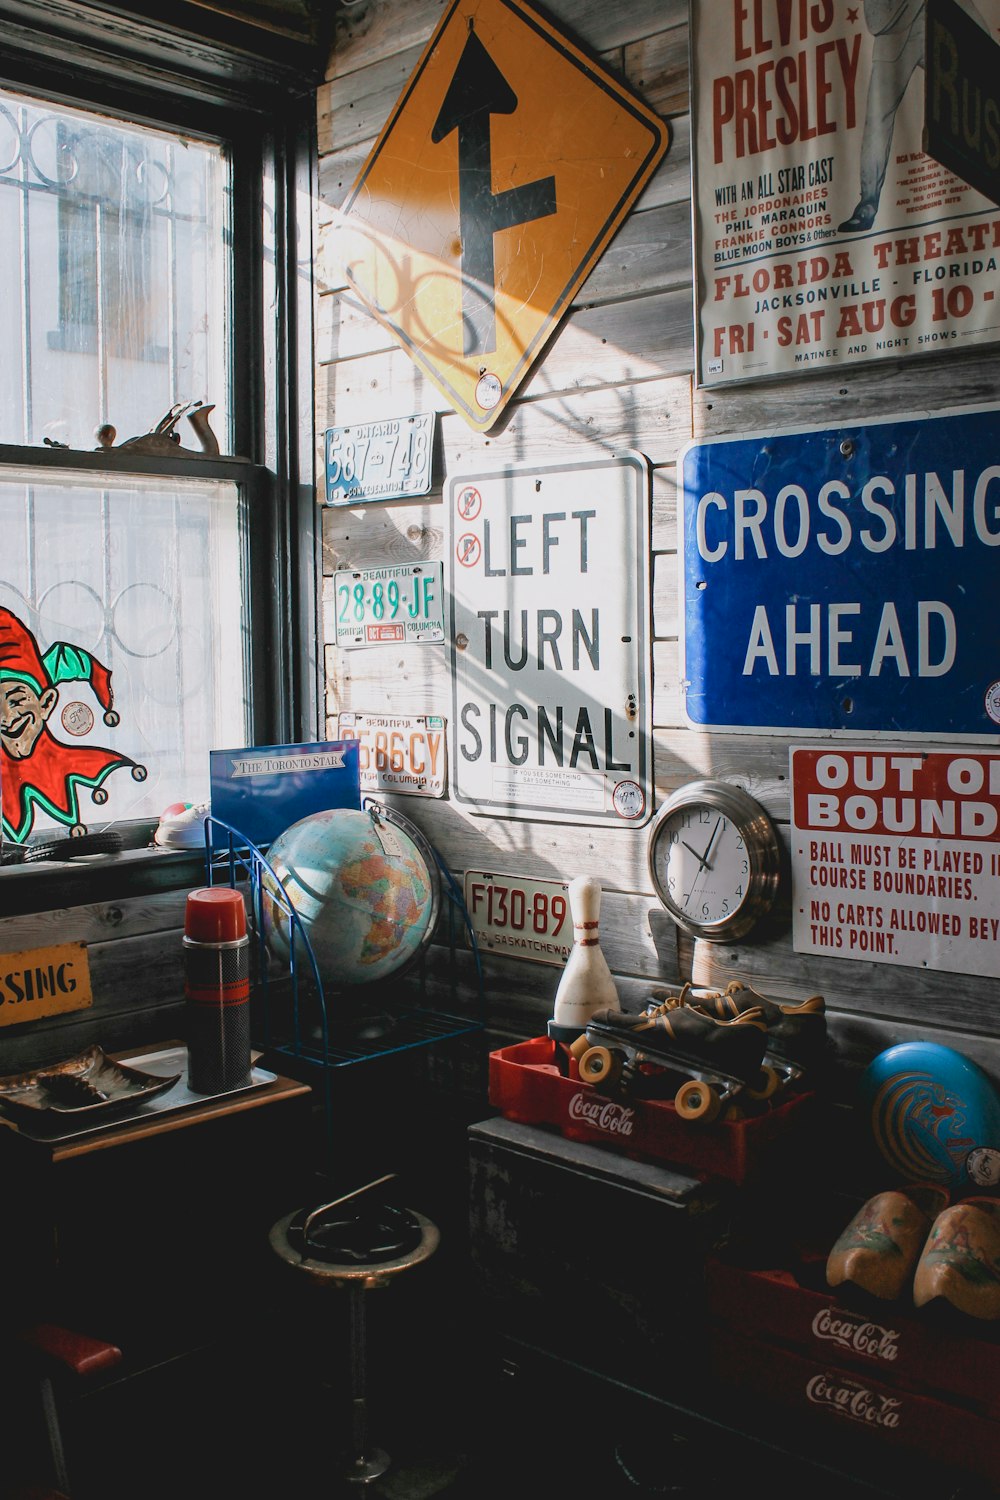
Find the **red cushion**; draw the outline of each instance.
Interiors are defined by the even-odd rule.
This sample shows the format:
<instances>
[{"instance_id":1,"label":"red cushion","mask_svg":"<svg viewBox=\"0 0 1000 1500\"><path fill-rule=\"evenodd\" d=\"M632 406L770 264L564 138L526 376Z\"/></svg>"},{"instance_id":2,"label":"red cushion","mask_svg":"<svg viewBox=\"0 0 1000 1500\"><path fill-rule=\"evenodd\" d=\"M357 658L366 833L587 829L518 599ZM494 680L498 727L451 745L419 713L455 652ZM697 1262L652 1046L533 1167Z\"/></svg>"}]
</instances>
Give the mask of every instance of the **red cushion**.
<instances>
[{"instance_id":1,"label":"red cushion","mask_svg":"<svg viewBox=\"0 0 1000 1500\"><path fill-rule=\"evenodd\" d=\"M81 1377L91 1376L112 1368L123 1358L121 1350L114 1345L55 1324L39 1323L20 1331L17 1339L44 1360L48 1360Z\"/></svg>"}]
</instances>

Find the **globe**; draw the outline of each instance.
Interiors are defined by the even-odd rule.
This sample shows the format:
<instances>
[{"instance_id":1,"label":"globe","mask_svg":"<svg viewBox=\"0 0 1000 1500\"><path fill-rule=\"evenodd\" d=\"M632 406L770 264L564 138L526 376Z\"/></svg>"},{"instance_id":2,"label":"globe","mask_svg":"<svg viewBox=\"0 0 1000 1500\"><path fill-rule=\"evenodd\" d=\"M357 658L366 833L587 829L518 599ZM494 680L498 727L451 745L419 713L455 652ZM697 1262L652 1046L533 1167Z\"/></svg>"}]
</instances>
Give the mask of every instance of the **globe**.
<instances>
[{"instance_id":1,"label":"globe","mask_svg":"<svg viewBox=\"0 0 1000 1500\"><path fill-rule=\"evenodd\" d=\"M438 910L439 884L432 853L422 850L423 836L400 815L385 810L340 808L315 812L291 825L271 843L266 858L283 891L285 902L266 869L261 878L262 918L265 940L272 956L283 963L290 959L294 922L286 907L293 907L315 956L324 990L366 985L401 974L416 960L432 933ZM310 973L305 945L296 939L296 970L305 976Z\"/></svg>"}]
</instances>

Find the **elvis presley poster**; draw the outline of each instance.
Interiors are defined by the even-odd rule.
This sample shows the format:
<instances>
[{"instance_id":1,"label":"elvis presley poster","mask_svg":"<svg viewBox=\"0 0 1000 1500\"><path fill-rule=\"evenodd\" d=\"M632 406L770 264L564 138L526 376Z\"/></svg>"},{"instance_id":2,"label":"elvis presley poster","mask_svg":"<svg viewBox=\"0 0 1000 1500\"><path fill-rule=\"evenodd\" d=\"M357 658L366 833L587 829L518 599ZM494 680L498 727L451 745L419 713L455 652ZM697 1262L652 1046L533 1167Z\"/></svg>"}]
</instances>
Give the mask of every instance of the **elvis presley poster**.
<instances>
[{"instance_id":1,"label":"elvis presley poster","mask_svg":"<svg viewBox=\"0 0 1000 1500\"><path fill-rule=\"evenodd\" d=\"M933 43L935 0L693 0L691 18L697 379L701 387L817 369L834 370L946 348L957 350L995 342L1000 335L1000 208L922 151L927 50ZM1000 150L1000 131L992 101L971 99L955 79L953 104L983 151ZM983 46L1000 56L1000 0L953 0L983 32Z\"/></svg>"}]
</instances>

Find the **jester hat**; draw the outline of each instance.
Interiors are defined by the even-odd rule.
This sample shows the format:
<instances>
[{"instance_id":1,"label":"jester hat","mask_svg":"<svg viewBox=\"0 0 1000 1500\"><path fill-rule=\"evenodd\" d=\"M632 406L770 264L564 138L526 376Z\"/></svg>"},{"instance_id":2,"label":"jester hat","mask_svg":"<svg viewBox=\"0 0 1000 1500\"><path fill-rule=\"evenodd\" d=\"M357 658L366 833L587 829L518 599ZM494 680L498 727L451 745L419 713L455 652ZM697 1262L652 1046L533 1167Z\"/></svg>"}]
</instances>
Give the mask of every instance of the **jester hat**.
<instances>
[{"instance_id":1,"label":"jester hat","mask_svg":"<svg viewBox=\"0 0 1000 1500\"><path fill-rule=\"evenodd\" d=\"M40 695L49 688L63 682L84 681L89 683L104 711L104 723L113 728L120 721L112 708L113 699L110 670L84 649L64 642L56 642L42 655L32 633L12 612L0 606L0 680L18 680L26 682Z\"/></svg>"}]
</instances>

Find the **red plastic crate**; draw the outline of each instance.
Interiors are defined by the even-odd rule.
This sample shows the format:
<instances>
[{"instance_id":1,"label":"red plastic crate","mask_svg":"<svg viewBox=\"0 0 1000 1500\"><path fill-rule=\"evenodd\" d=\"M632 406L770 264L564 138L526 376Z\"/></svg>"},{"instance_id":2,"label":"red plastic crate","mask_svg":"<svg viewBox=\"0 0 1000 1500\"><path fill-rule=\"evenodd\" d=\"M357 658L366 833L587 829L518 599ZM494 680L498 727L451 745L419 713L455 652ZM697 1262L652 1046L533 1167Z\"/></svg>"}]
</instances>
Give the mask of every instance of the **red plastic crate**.
<instances>
[{"instance_id":1,"label":"red plastic crate","mask_svg":"<svg viewBox=\"0 0 1000 1500\"><path fill-rule=\"evenodd\" d=\"M965 1407L888 1383L856 1368L851 1369L775 1345L758 1337L749 1338L715 1322L707 1330L714 1378L757 1395L766 1391L768 1398L807 1420L828 1421L831 1444L850 1431L866 1432L873 1441L963 1468L995 1482L1000 1471L1000 1424Z\"/></svg>"},{"instance_id":2,"label":"red plastic crate","mask_svg":"<svg viewBox=\"0 0 1000 1500\"><path fill-rule=\"evenodd\" d=\"M697 1174L743 1184L764 1167L772 1167L775 1148L788 1142L793 1132L799 1144L802 1128L812 1122L815 1095L811 1091L795 1094L758 1114L740 1121L717 1121L709 1125L681 1119L671 1101L637 1099L624 1104L611 1099L579 1078L575 1060L567 1056L568 1073L560 1072L556 1049L560 1045L548 1037L539 1037L493 1051L489 1058L489 1096L491 1104L510 1120L555 1128L563 1137L601 1146L638 1160L669 1163Z\"/></svg>"},{"instance_id":3,"label":"red plastic crate","mask_svg":"<svg viewBox=\"0 0 1000 1500\"><path fill-rule=\"evenodd\" d=\"M873 1309L869 1303L855 1307L841 1299L838 1291L802 1284L794 1270L784 1266L750 1267L716 1258L706 1262L706 1284L709 1314L744 1337L787 1344L808 1359L866 1371L873 1380L947 1400L956 1400L996 1422L1000 1420L1000 1330L989 1322L977 1327L973 1319L961 1325L961 1333L903 1302L887 1302ZM818 1282L825 1255L818 1254L809 1267Z\"/></svg>"}]
</instances>

